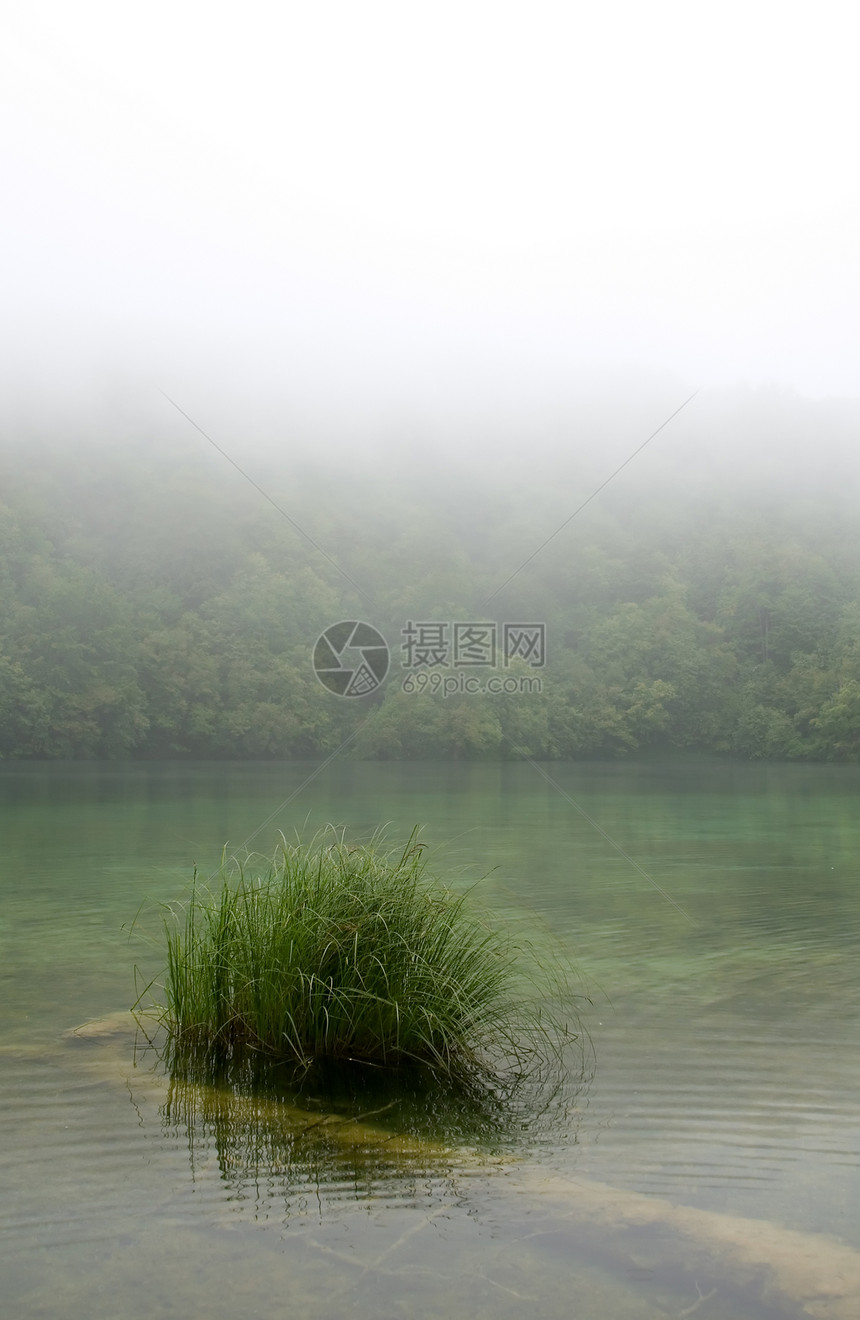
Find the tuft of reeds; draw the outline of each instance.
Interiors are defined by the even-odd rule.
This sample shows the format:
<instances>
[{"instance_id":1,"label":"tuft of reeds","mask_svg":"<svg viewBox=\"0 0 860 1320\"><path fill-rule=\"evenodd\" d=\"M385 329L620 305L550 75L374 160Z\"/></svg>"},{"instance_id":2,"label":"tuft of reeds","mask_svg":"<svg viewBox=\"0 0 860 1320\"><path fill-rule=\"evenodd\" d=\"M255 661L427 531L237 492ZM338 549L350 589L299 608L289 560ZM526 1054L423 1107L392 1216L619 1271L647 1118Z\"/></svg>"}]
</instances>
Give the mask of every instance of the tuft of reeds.
<instances>
[{"instance_id":1,"label":"tuft of reeds","mask_svg":"<svg viewBox=\"0 0 860 1320\"><path fill-rule=\"evenodd\" d=\"M225 862L214 887L195 880L189 900L169 909L165 922L167 961L162 1019L168 1031L173 1057L198 1054L225 1057L248 1052L306 1067L321 1061L355 1061L392 1067L416 1063L460 1082L483 1076L527 1076L558 1055L567 1032L548 1011L546 968L534 962L534 953L479 910L471 892L457 893L428 879L416 829L402 849L390 851L380 835L364 846L349 847L342 835L291 845L283 839L272 861Z\"/></svg>"}]
</instances>

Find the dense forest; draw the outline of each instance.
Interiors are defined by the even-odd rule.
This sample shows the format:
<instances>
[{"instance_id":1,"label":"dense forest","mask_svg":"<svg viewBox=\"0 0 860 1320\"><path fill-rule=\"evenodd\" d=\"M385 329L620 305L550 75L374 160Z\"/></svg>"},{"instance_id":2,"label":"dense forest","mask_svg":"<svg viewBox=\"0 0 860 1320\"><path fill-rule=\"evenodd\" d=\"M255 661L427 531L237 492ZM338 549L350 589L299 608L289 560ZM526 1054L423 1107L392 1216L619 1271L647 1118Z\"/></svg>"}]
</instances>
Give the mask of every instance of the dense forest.
<instances>
[{"instance_id":1,"label":"dense forest","mask_svg":"<svg viewBox=\"0 0 860 1320\"><path fill-rule=\"evenodd\" d=\"M694 748L754 758L856 760L860 754L860 542L856 477L849 461L857 417L808 406L800 422L787 403L750 406L712 407L696 434L696 462L680 461L678 445L656 443L569 522L565 521L615 466L615 457L596 441L569 454L552 439L543 451L534 439L461 462L432 446L335 463L268 449L239 472L194 432L168 440L129 427L116 442L12 437L0 454L0 754L6 758L316 758L338 750L361 758L490 757L584 758ZM404 688L403 629L416 621L545 623L546 663L539 668L513 657L504 675L540 677L537 691L448 695ZM392 652L387 680L367 697L338 698L319 683L311 662L320 632L342 619L364 619L382 632Z\"/></svg>"}]
</instances>

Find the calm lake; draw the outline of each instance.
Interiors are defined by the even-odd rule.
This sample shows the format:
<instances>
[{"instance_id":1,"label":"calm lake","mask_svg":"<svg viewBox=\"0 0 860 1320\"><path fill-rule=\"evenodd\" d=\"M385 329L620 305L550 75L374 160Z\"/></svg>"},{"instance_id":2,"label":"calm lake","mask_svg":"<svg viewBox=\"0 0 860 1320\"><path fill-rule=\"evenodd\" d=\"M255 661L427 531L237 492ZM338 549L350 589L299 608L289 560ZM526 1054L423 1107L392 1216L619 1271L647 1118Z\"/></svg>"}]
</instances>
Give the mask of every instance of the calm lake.
<instances>
[{"instance_id":1,"label":"calm lake","mask_svg":"<svg viewBox=\"0 0 860 1320\"><path fill-rule=\"evenodd\" d=\"M0 765L2 1108L0 1245L5 1313L28 1320L180 1316L431 1317L568 1317L589 1320L697 1315L706 1320L860 1316L860 767L739 765L691 760L534 766L527 764L370 764L334 761L320 769L307 764ZM380 1095L262 1097L171 1086L155 1054L115 1017L159 969L157 903L182 897L195 864L207 875L225 846L273 852L278 830L307 837L328 822L364 839L381 823L399 841L419 822L446 875L483 880L478 892L507 919L530 929L574 969L590 1044L571 1052L568 1089L517 1138L472 1133L445 1110L377 1103ZM112 1023L67 1037L70 1028L104 1017Z\"/></svg>"}]
</instances>

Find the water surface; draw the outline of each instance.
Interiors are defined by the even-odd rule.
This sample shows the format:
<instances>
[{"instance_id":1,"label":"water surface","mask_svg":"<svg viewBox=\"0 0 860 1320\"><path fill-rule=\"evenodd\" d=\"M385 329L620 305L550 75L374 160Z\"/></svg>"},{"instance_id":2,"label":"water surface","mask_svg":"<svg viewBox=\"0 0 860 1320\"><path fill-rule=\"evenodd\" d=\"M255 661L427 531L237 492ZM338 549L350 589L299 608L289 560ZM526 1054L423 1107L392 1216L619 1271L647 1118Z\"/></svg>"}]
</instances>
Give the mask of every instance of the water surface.
<instances>
[{"instance_id":1,"label":"water surface","mask_svg":"<svg viewBox=\"0 0 860 1320\"><path fill-rule=\"evenodd\" d=\"M0 1244L10 1314L24 1316L268 1315L289 1305L311 1316L376 1315L570 1315L574 1295L579 1318L696 1314L732 1320L803 1313L768 1266L746 1266L706 1234L680 1237L666 1216L648 1226L634 1211L642 1194L675 1206L821 1236L823 1262L833 1238L860 1250L860 1158L858 770L852 767L744 766L693 761L544 766L551 783L528 765L374 765L334 762L311 780L309 764L0 766L3 1185ZM277 830L308 835L328 822L364 837L383 821L397 839L421 821L447 875L486 876L479 892L509 920L529 927L577 972L592 1051L582 1084L570 1088L562 1120L533 1124L519 1142L444 1140L444 1121L410 1148L396 1110L372 1119L356 1138L297 1136L295 1116L228 1096L170 1095L152 1058L133 1060L129 1039L63 1040L65 1030L131 1006L136 964L141 985L158 971L159 953L141 937L157 930L156 905L182 895L195 864L207 874L225 846L273 849ZM583 1209L597 1182L629 1193L631 1211L600 1224ZM329 1101L306 1095L310 1118Z\"/></svg>"}]
</instances>

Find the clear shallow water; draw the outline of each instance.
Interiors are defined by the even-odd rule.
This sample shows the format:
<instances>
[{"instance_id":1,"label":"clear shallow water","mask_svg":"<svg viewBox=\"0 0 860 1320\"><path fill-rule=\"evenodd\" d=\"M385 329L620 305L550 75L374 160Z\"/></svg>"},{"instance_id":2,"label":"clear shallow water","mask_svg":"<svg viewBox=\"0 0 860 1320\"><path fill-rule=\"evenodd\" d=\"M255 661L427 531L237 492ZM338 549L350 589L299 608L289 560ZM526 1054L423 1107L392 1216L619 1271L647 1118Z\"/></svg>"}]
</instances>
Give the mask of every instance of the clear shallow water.
<instances>
[{"instance_id":1,"label":"clear shallow water","mask_svg":"<svg viewBox=\"0 0 860 1320\"><path fill-rule=\"evenodd\" d=\"M860 939L860 773L854 768L728 766L690 763L547 766L553 785L527 765L376 765L333 763L289 801L313 768L300 765L1 766L0 783L2 1107L0 1250L9 1314L24 1316L268 1315L288 1304L315 1315L521 1315L525 1304L547 1316L603 1317L696 1314L733 1318L802 1314L801 1303L773 1291L766 1268L746 1267L702 1232L691 1242L668 1223L589 1222L587 1190L595 1181L714 1214L766 1221L807 1234L832 1234L860 1250L860 993L857 970ZM519 1152L507 1142L469 1151L400 1147L396 1114L371 1120L362 1140L297 1138L296 1120L234 1098L170 1101L157 1066L145 1058L133 1070L129 1039L64 1043L65 1029L131 1005L135 962L146 980L157 968L157 954L127 932L141 904L180 896L195 861L204 872L216 866L223 843L272 849L276 829L311 831L328 821L366 835L382 820L400 837L421 821L429 842L445 844L445 865L488 874L483 896L514 920L535 919L582 975L593 1053L586 1083L571 1095L564 1122L529 1133ZM683 909L681 913L572 806L571 798ZM154 912L146 907L138 929L153 929Z\"/></svg>"}]
</instances>

